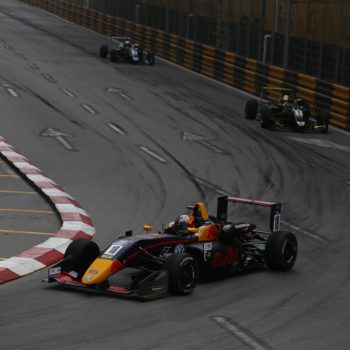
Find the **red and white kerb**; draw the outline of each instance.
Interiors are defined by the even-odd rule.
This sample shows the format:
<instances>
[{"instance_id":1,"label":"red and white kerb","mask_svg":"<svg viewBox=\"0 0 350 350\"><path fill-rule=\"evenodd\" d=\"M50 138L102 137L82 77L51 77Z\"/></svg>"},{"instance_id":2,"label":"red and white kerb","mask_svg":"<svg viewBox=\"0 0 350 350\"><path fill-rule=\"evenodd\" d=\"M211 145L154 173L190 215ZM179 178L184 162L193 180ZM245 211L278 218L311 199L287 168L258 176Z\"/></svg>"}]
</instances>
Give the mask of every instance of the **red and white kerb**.
<instances>
[{"instance_id":1,"label":"red and white kerb","mask_svg":"<svg viewBox=\"0 0 350 350\"><path fill-rule=\"evenodd\" d=\"M83 210L77 202L53 181L45 175L25 157L17 152L15 148L8 144L4 138L0 137L0 153L19 173L51 202L55 208L62 222L61 228L54 236L39 244L13 257L0 261L0 284L7 282L42 269L55 263L63 258L67 246L74 240L81 238L91 240L95 233L95 229L91 219L87 213Z\"/></svg>"}]
</instances>

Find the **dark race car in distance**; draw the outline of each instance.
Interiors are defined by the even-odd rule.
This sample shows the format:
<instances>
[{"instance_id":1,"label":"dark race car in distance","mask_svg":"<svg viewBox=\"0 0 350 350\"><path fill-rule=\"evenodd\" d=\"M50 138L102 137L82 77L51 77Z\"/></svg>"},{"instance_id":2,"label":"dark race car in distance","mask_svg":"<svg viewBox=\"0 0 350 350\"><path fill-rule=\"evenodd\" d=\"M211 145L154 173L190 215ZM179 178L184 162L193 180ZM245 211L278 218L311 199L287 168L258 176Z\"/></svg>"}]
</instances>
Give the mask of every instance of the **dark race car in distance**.
<instances>
[{"instance_id":1,"label":"dark race car in distance","mask_svg":"<svg viewBox=\"0 0 350 350\"><path fill-rule=\"evenodd\" d=\"M184 295L192 293L200 279L204 280L253 268L266 266L275 271L288 271L293 267L297 256L297 239L292 233L280 231L281 204L270 202L223 196L218 198L217 213L215 217L208 214L205 206L201 201L190 207L190 215L183 215L156 234L150 226L145 226L146 233L133 236L131 231L113 241L102 253L95 242L82 239L75 240L68 246L63 260L48 270L48 282L56 282L63 286L122 296L135 297L146 300L154 299L169 294ZM258 230L255 224L228 221L228 203L267 207L270 212L268 230ZM128 270L128 285L119 284L114 278ZM185 218L187 225L183 225L184 221L179 222Z\"/></svg>"},{"instance_id":2,"label":"dark race car in distance","mask_svg":"<svg viewBox=\"0 0 350 350\"><path fill-rule=\"evenodd\" d=\"M262 88L260 100L254 99L249 99L246 104L245 109L245 117L248 119L255 119L259 121L262 128L282 128L287 127L302 130L309 129L320 131L326 133L328 132L329 119L329 115L323 111L319 111L316 115L311 115L310 106L308 102L298 97L293 89L289 89L276 87L265 87ZM267 98L267 95L272 92L279 95L279 97L273 100Z\"/></svg>"},{"instance_id":3,"label":"dark race car in distance","mask_svg":"<svg viewBox=\"0 0 350 350\"><path fill-rule=\"evenodd\" d=\"M109 57L111 62L119 62L123 61L126 62L130 62L136 64L142 63L148 65L155 65L155 58L154 54L150 51L145 50L136 43L129 37L120 37L112 36L111 39L111 47L105 44L101 45L99 53L101 58L105 58Z\"/></svg>"}]
</instances>

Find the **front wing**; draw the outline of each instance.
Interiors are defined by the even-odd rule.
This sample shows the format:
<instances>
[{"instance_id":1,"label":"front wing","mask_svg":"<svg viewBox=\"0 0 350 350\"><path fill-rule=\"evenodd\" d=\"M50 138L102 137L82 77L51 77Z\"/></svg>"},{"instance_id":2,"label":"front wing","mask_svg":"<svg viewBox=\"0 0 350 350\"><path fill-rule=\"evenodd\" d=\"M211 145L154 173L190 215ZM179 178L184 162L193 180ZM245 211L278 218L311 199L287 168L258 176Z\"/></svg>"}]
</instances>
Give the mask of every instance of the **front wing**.
<instances>
[{"instance_id":1,"label":"front wing","mask_svg":"<svg viewBox=\"0 0 350 350\"><path fill-rule=\"evenodd\" d=\"M125 297L134 298L142 300L151 300L163 297L168 294L168 274L167 270L161 270L152 272L137 283L134 287L129 289L122 286L113 285L109 285L108 280L104 283L93 285L87 285L76 279L76 272L73 271L69 272L62 272L59 267L56 267L49 269L48 278L42 281L50 283L56 282L60 285L69 288L78 289L86 291L112 295L120 297Z\"/></svg>"}]
</instances>

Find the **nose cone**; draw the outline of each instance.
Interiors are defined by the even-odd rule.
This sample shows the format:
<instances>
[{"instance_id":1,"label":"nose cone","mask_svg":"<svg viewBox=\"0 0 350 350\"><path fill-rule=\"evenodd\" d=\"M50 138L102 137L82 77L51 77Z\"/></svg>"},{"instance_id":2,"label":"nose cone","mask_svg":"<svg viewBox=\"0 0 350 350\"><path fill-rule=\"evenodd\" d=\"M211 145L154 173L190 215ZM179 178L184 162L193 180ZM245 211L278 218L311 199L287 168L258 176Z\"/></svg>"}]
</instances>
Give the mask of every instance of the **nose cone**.
<instances>
[{"instance_id":1,"label":"nose cone","mask_svg":"<svg viewBox=\"0 0 350 350\"><path fill-rule=\"evenodd\" d=\"M91 285L102 282L109 278L110 276L123 268L123 265L117 260L110 260L99 258L97 258L90 266L85 273L82 279L82 283L87 285Z\"/></svg>"}]
</instances>

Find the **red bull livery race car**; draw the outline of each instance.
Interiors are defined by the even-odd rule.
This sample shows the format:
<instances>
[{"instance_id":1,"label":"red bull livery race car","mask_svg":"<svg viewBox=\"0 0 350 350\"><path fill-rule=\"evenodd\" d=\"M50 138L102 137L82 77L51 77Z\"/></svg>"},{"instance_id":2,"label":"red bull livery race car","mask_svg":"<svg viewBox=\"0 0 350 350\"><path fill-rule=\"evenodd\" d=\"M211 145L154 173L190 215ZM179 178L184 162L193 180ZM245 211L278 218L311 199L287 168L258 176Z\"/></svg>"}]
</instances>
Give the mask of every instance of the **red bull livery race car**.
<instances>
[{"instance_id":1,"label":"red bull livery race car","mask_svg":"<svg viewBox=\"0 0 350 350\"><path fill-rule=\"evenodd\" d=\"M220 196L218 200L216 216L209 216L205 206L201 201L189 207L190 215L182 215L159 232L152 232L152 226L144 226L145 233L134 235L129 231L114 240L102 253L95 242L82 239L75 240L68 246L63 260L49 269L47 282L56 282L63 286L123 296L134 297L146 300L154 299L169 294L184 295L192 293L199 280L220 276L256 267L266 266L273 270L288 271L293 267L297 256L297 239L291 232L280 231L281 204L270 202L225 196ZM270 212L269 229L265 231L258 230L253 223L235 223L228 221L228 203L268 207Z\"/></svg>"}]
</instances>

